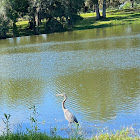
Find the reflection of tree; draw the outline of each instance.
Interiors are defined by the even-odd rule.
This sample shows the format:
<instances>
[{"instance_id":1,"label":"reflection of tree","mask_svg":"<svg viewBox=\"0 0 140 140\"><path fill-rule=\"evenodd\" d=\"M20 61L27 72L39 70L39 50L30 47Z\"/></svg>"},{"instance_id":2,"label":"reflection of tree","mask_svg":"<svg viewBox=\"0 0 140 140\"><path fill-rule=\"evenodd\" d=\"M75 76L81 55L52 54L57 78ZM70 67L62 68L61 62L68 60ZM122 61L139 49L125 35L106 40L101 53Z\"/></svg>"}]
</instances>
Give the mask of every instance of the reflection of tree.
<instances>
[{"instance_id":1,"label":"reflection of tree","mask_svg":"<svg viewBox=\"0 0 140 140\"><path fill-rule=\"evenodd\" d=\"M11 54L15 53L13 54L18 53L29 53L40 52L40 50L36 47L40 46L40 43L44 43L45 42L46 44L47 39L47 35L41 35L37 36L28 36L16 38L4 40L1 41L1 48L6 48L2 50L1 49L0 54Z\"/></svg>"},{"instance_id":2,"label":"reflection of tree","mask_svg":"<svg viewBox=\"0 0 140 140\"><path fill-rule=\"evenodd\" d=\"M139 82L138 84L139 70L137 69L129 69L127 70L116 70L112 71L106 70L99 70L87 72L82 71L84 72L77 73L74 75L69 75L61 77L59 77L58 82L57 80L58 85L56 85L56 89L60 92L64 92L68 93L69 101L68 105L71 104L70 106L76 110L78 110L79 109L74 101L78 103L80 107L80 110L87 119L91 120L95 119L96 120L107 120L113 117L115 117L118 111L122 110L125 112L129 111L129 109L134 109L136 106L133 101L137 98L138 94Z\"/></svg>"},{"instance_id":3,"label":"reflection of tree","mask_svg":"<svg viewBox=\"0 0 140 140\"><path fill-rule=\"evenodd\" d=\"M4 79L0 81L0 103L2 107L3 101L6 102L7 102L8 106L14 105L15 107L19 105L24 105L29 107L33 105L41 102L41 93L42 88L41 88L43 84L43 81L39 79Z\"/></svg>"},{"instance_id":4,"label":"reflection of tree","mask_svg":"<svg viewBox=\"0 0 140 140\"><path fill-rule=\"evenodd\" d=\"M56 34L43 35L35 36L29 36L11 39L3 40L1 40L1 48L5 48L0 50L0 54L27 53L43 52L47 50L48 51L56 51L61 52L66 51L85 50L85 48L89 50L98 50L112 48L120 48L122 49L124 45L125 47L129 48L133 46L135 47L139 46L139 39L136 37L135 39L121 38L122 35L123 38L126 34L129 36L131 32L135 32L137 25L135 28L132 26L126 26L128 27L120 26L113 26L115 27L101 29L97 28L98 29L89 30L75 31L71 32L67 32ZM120 37L120 38L116 39L115 37Z\"/></svg>"}]
</instances>

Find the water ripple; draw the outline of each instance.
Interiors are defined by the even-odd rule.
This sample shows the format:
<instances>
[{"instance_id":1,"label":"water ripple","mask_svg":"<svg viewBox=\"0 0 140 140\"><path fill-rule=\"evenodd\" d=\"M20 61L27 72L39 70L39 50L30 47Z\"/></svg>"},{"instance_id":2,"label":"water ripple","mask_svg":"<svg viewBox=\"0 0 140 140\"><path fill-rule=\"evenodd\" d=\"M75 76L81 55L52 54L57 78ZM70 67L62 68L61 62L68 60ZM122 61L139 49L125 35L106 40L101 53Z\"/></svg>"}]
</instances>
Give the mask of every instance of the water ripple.
<instances>
[{"instance_id":1,"label":"water ripple","mask_svg":"<svg viewBox=\"0 0 140 140\"><path fill-rule=\"evenodd\" d=\"M81 40L71 41L55 42L38 43L34 44L20 45L17 46L15 45L11 47L11 46L7 48L2 48L1 46L0 51L0 53L3 54L3 53L9 51L7 50L12 51L13 51L17 52L21 50L19 49L24 49L35 48L37 49L33 51L44 51L44 49L48 49L53 46L58 46L71 44L84 43L96 42L107 41L107 40L111 41L111 40L115 41L124 39L128 40L129 39L139 38L138 39L140 38L140 34L138 34L136 35L120 36L108 37L106 38L92 39ZM26 50L29 51L31 50Z\"/></svg>"}]
</instances>

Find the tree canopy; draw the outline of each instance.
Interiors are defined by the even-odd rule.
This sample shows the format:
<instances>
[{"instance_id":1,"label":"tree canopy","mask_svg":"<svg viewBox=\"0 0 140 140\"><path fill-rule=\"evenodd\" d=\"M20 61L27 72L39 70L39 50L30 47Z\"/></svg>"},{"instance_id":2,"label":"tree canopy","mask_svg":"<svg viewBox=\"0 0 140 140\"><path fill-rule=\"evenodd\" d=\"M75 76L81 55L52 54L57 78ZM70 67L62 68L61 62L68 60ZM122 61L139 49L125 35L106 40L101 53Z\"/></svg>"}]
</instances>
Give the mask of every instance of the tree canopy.
<instances>
[{"instance_id":1,"label":"tree canopy","mask_svg":"<svg viewBox=\"0 0 140 140\"><path fill-rule=\"evenodd\" d=\"M60 31L62 31L68 28L72 28L76 21L80 20L81 18L79 13L83 11L88 11L88 9L92 11L96 11L96 19L98 20L102 18L106 18L106 8L112 7L110 6L116 7L126 2L126 0L0 0L0 38L6 38L6 34L10 26L11 29L12 27L13 35L14 37L20 35L18 34L19 30L16 23L20 19L25 18L29 21L29 25L28 28L35 34L39 34L40 32L40 26L44 26L42 27L45 28L45 33L55 32ZM134 0L130 0L132 5L132 7L134 3ZM100 13L100 9L102 9L102 16ZM86 10L81 10L84 9L85 7ZM135 0L135 1L139 1L140 0Z\"/></svg>"}]
</instances>

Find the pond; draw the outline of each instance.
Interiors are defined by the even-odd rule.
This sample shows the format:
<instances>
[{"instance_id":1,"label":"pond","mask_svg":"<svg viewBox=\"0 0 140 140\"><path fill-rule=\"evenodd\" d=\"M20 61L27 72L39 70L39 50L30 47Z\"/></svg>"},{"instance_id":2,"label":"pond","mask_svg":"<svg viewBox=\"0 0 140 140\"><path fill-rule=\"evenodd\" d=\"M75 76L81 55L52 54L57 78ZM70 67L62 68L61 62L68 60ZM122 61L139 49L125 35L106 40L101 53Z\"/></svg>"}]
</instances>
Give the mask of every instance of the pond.
<instances>
[{"instance_id":1,"label":"pond","mask_svg":"<svg viewBox=\"0 0 140 140\"><path fill-rule=\"evenodd\" d=\"M139 25L126 25L124 26L117 26L105 28L57 33L47 35L31 36L12 38L4 40L0 40L0 133L4 132L5 124L3 123L4 113L11 114L10 121L10 126L12 131L16 130L20 124L25 132L27 127L28 129L31 123L29 119L32 112L29 108L35 105L39 114L38 119L40 131L45 132L49 134L53 128L57 128L57 134L63 137L67 137L70 130L65 130L68 126L68 122L64 117L63 111L61 105L63 98L55 95L61 93L66 93L68 97L65 105L70 111L74 113L78 120L82 131L86 137L91 137L98 132L99 129L104 130L119 130L125 127L132 127L135 129L140 129L140 30ZM40 122L46 122L43 124Z\"/></svg>"}]
</instances>

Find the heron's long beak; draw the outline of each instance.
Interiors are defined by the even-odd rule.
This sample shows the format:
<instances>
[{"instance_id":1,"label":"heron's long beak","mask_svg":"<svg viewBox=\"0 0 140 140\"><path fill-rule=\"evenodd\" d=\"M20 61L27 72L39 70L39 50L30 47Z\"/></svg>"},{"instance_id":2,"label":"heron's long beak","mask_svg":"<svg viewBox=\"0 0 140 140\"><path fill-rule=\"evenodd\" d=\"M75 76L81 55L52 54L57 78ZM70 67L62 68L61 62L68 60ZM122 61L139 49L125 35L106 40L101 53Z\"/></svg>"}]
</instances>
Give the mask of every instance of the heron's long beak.
<instances>
[{"instance_id":1,"label":"heron's long beak","mask_svg":"<svg viewBox=\"0 0 140 140\"><path fill-rule=\"evenodd\" d=\"M65 96L62 94L56 94L56 96Z\"/></svg>"}]
</instances>

